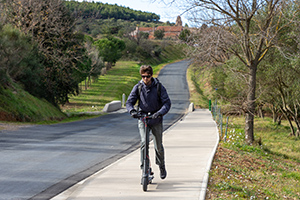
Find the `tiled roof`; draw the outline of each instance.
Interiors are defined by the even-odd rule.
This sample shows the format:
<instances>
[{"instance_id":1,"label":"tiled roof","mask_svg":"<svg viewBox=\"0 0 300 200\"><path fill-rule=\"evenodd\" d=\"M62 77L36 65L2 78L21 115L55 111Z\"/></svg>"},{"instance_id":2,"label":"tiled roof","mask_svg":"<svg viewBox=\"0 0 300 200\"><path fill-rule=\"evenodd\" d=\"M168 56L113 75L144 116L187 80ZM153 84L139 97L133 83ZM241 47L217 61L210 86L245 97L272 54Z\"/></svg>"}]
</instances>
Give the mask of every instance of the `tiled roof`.
<instances>
[{"instance_id":1,"label":"tiled roof","mask_svg":"<svg viewBox=\"0 0 300 200\"><path fill-rule=\"evenodd\" d=\"M182 26L159 26L158 25L157 30L161 30L164 29L166 33L167 32L181 32L183 28Z\"/></svg>"},{"instance_id":2,"label":"tiled roof","mask_svg":"<svg viewBox=\"0 0 300 200\"><path fill-rule=\"evenodd\" d=\"M156 27L139 27L138 30L141 31L149 32L157 30L165 30L165 32L180 32L184 29L183 28L182 26L160 26Z\"/></svg>"},{"instance_id":3,"label":"tiled roof","mask_svg":"<svg viewBox=\"0 0 300 200\"><path fill-rule=\"evenodd\" d=\"M183 27L181 26L160 26L156 27L137 27L136 31L132 33L135 35L139 32L148 32L149 34L149 39L154 39L154 31L157 30L164 30L165 38L177 38L183 29Z\"/></svg>"},{"instance_id":4,"label":"tiled roof","mask_svg":"<svg viewBox=\"0 0 300 200\"><path fill-rule=\"evenodd\" d=\"M139 31L145 31L146 32L153 31L154 28L152 27L139 27Z\"/></svg>"}]
</instances>

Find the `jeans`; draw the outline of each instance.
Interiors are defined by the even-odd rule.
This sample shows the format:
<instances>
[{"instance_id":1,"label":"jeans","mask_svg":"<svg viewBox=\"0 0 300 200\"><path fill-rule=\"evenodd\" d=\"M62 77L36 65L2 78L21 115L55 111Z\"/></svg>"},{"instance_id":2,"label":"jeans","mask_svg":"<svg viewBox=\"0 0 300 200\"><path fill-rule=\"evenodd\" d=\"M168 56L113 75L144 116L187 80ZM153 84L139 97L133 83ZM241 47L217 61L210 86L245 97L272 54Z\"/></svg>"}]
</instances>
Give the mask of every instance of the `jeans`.
<instances>
[{"instance_id":1,"label":"jeans","mask_svg":"<svg viewBox=\"0 0 300 200\"><path fill-rule=\"evenodd\" d=\"M148 131L150 131L152 132L154 145L156 158L156 164L160 166L165 164L164 150L163 143L163 136L162 138L163 128L162 123L157 123L159 124L152 125L148 125ZM141 148L140 146L141 152L140 150L141 156L141 170L143 166L144 155L145 145L145 127L144 123L140 120L138 120L138 126L141 139Z\"/></svg>"}]
</instances>

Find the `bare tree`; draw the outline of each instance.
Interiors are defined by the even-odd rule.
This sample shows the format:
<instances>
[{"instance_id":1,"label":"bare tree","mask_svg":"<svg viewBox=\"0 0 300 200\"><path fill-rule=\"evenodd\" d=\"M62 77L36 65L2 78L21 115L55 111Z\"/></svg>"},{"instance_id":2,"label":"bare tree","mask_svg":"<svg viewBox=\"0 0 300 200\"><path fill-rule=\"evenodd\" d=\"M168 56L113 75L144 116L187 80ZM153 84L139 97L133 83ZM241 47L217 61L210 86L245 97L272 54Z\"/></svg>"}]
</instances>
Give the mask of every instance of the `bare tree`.
<instances>
[{"instance_id":1,"label":"bare tree","mask_svg":"<svg viewBox=\"0 0 300 200\"><path fill-rule=\"evenodd\" d=\"M246 121L245 122L245 135L246 143L251 145L254 140L254 118L256 95L256 78L258 66L270 48L278 46L277 36L285 27L293 23L293 17L286 18L285 16L288 6L295 6L292 10L287 13L291 16L295 16L298 11L296 1L280 0L229 0L225 1L217 0L173 0L169 3L178 2L185 6L185 11L191 15L190 19L201 25L206 24L207 28L200 29L196 38L193 42L190 54L192 57L204 64L210 63L215 65L219 63L223 63L234 56L240 59L247 70L243 74L247 79L247 96L245 106Z\"/></svg>"}]
</instances>

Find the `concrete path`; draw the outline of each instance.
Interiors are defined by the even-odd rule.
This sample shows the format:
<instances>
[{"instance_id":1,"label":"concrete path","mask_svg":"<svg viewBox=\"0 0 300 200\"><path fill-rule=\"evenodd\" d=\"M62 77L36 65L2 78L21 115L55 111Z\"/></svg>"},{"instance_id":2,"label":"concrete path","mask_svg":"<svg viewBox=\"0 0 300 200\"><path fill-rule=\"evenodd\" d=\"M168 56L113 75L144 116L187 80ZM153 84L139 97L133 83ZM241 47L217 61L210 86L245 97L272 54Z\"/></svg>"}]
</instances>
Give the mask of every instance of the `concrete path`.
<instances>
[{"instance_id":1,"label":"concrete path","mask_svg":"<svg viewBox=\"0 0 300 200\"><path fill-rule=\"evenodd\" d=\"M216 125L212 118L211 113L207 110L197 109L193 112L189 113L186 117L166 131L164 134L164 144L166 156L166 167L168 174L166 179L161 180L159 176L159 168L154 163L154 153L153 144L150 145L150 157L155 177L152 184L148 185L148 191L143 193L141 182L141 171L139 168L140 152L137 150L119 160L102 170L70 188L51 200L142 200L159 200L200 200L205 199L208 178L208 174L214 154L218 144L219 138Z\"/></svg>"}]
</instances>

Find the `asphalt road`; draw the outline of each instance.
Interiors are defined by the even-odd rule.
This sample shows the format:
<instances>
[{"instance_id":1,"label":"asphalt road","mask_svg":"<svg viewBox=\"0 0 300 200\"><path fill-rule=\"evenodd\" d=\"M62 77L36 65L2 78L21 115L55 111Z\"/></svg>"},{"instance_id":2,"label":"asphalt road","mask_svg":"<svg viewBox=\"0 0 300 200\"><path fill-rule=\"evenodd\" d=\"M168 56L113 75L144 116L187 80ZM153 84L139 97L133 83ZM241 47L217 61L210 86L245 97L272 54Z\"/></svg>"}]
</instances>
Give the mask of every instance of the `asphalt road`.
<instances>
[{"instance_id":1,"label":"asphalt road","mask_svg":"<svg viewBox=\"0 0 300 200\"><path fill-rule=\"evenodd\" d=\"M136 121L127 114L124 109L120 111L96 118L75 122L62 124L33 126L13 131L0 131L0 200L46 199L49 199L90 175L136 149L139 145L139 136ZM169 113L164 117L164 130L170 126L184 115L189 105L189 94L186 79L186 71L189 61L182 61L176 63L167 65L162 69L158 78L167 89L172 102L172 107Z\"/></svg>"}]
</instances>

